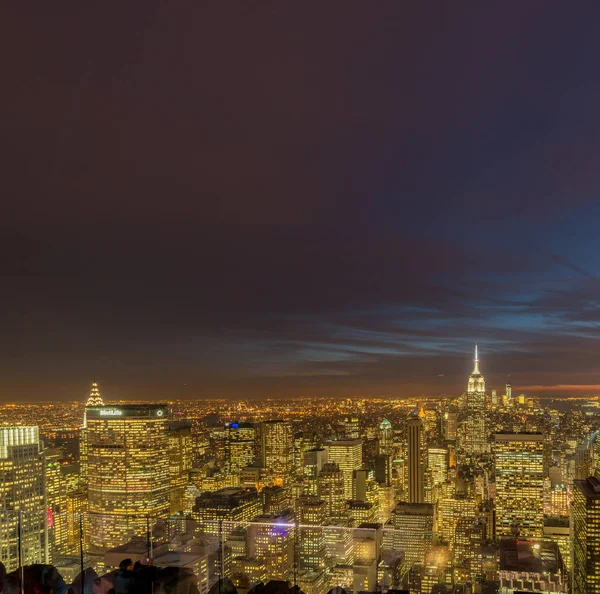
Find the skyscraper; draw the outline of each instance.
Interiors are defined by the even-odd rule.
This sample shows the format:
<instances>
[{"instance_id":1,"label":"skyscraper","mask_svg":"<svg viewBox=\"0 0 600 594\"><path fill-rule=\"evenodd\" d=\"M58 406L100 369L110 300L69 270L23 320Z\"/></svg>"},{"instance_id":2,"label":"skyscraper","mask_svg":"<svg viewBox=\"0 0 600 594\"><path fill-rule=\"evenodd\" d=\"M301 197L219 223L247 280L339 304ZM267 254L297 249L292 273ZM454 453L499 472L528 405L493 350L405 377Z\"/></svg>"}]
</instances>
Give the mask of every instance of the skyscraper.
<instances>
[{"instance_id":1,"label":"skyscraper","mask_svg":"<svg viewBox=\"0 0 600 594\"><path fill-rule=\"evenodd\" d=\"M44 483L44 464L39 439L38 426L20 426L18 427L0 427L0 511L0 560L9 572L21 565L48 563L47 516Z\"/></svg>"},{"instance_id":2,"label":"skyscraper","mask_svg":"<svg viewBox=\"0 0 600 594\"><path fill-rule=\"evenodd\" d=\"M346 439L356 439L360 437L359 419L355 416L344 418L344 435Z\"/></svg>"},{"instance_id":3,"label":"skyscraper","mask_svg":"<svg viewBox=\"0 0 600 594\"><path fill-rule=\"evenodd\" d=\"M192 448L191 425L187 423L179 421L170 421L169 426L168 438L169 444L169 459L170 489L170 515L174 515L184 511L184 496L186 487L190 484L190 474L192 467Z\"/></svg>"},{"instance_id":4,"label":"skyscraper","mask_svg":"<svg viewBox=\"0 0 600 594\"><path fill-rule=\"evenodd\" d=\"M427 503L435 503L437 499L437 495L434 491L448 479L448 451L443 448L438 448L430 447L427 451L427 466L425 486L426 496Z\"/></svg>"},{"instance_id":5,"label":"skyscraper","mask_svg":"<svg viewBox=\"0 0 600 594\"><path fill-rule=\"evenodd\" d=\"M275 484L282 486L289 480L292 471L294 450L293 445L293 429L291 423L283 420L271 420L262 423L261 428L262 454L262 462L264 467L272 472Z\"/></svg>"},{"instance_id":6,"label":"skyscraper","mask_svg":"<svg viewBox=\"0 0 600 594\"><path fill-rule=\"evenodd\" d=\"M171 485L169 469L169 421L167 405L124 405L116 407L94 407L86 409L85 429L87 445L88 488L90 532L89 539L92 552L100 552L127 542L132 537L146 534L148 519L166 518L169 514Z\"/></svg>"},{"instance_id":7,"label":"skyscraper","mask_svg":"<svg viewBox=\"0 0 600 594\"><path fill-rule=\"evenodd\" d=\"M542 433L524 433L520 434L502 433L495 435L496 515L495 532L497 536L512 536L517 529L521 537L541 537L543 532L544 481L543 464L544 443Z\"/></svg>"},{"instance_id":8,"label":"skyscraper","mask_svg":"<svg viewBox=\"0 0 600 594\"><path fill-rule=\"evenodd\" d=\"M464 448L467 453L476 455L489 451L487 440L486 425L486 411L485 380L479 369L479 362L477 345L475 345L474 369L469 378L466 397L467 429L465 437Z\"/></svg>"},{"instance_id":9,"label":"skyscraper","mask_svg":"<svg viewBox=\"0 0 600 594\"><path fill-rule=\"evenodd\" d=\"M379 426L378 439L378 453L382 455L392 456L394 453L394 439L393 430L390 420L384 419Z\"/></svg>"},{"instance_id":10,"label":"skyscraper","mask_svg":"<svg viewBox=\"0 0 600 594\"><path fill-rule=\"evenodd\" d=\"M318 479L318 497L325 502L326 517L330 520L336 521L346 519L347 515L345 509L346 501L345 492L344 475L336 462L329 462L324 465L319 474Z\"/></svg>"},{"instance_id":11,"label":"skyscraper","mask_svg":"<svg viewBox=\"0 0 600 594\"><path fill-rule=\"evenodd\" d=\"M406 422L407 436L408 478L408 503L425 503L425 481L426 449L424 426L423 420L419 412L413 411Z\"/></svg>"},{"instance_id":12,"label":"skyscraper","mask_svg":"<svg viewBox=\"0 0 600 594\"><path fill-rule=\"evenodd\" d=\"M584 480L575 480L574 485L574 495L571 510L571 522L573 542L573 594L600 594L600 480L595 477L590 477Z\"/></svg>"},{"instance_id":13,"label":"skyscraper","mask_svg":"<svg viewBox=\"0 0 600 594\"><path fill-rule=\"evenodd\" d=\"M353 472L362 467L362 439L347 439L343 440L329 440L324 443L328 451L328 460L337 464L343 473L344 477L345 499L350 500L353 496Z\"/></svg>"},{"instance_id":14,"label":"skyscraper","mask_svg":"<svg viewBox=\"0 0 600 594\"><path fill-rule=\"evenodd\" d=\"M304 452L304 490L306 494L315 495L318 493L317 481L319 473L327 461L327 450L323 448L314 448Z\"/></svg>"},{"instance_id":15,"label":"skyscraper","mask_svg":"<svg viewBox=\"0 0 600 594\"><path fill-rule=\"evenodd\" d=\"M252 465L255 459L255 445L256 433L254 425L250 423L240 422L230 423L226 428L227 435L226 448L226 468L229 473L235 474L239 474L244 467Z\"/></svg>"}]
</instances>

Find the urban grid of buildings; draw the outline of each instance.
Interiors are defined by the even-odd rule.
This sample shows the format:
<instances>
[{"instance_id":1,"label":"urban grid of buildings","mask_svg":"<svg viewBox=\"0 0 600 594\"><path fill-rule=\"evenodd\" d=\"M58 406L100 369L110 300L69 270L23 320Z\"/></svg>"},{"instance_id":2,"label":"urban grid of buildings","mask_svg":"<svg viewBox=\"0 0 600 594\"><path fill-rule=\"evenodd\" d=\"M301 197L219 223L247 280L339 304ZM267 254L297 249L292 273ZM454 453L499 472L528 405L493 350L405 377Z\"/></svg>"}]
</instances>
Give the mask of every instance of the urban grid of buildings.
<instances>
[{"instance_id":1,"label":"urban grid of buildings","mask_svg":"<svg viewBox=\"0 0 600 594\"><path fill-rule=\"evenodd\" d=\"M0 431L0 560L9 572L34 563L52 563L67 580L73 580L83 565L101 574L116 568L124 557L189 568L197 575L199 594L205 594L219 578L228 577L242 594L260 582L279 579L298 585L305 594L324 594L336 586L355 593L405 589L419 594L517 592L600 593L600 452L598 398L587 400L567 411L543 405L537 397L513 396L510 384L488 393L475 346L474 366L465 393L456 398L409 400L403 399L297 400L169 402L161 404L104 402L95 382L87 403L47 406L7 405Z\"/></svg>"}]
</instances>

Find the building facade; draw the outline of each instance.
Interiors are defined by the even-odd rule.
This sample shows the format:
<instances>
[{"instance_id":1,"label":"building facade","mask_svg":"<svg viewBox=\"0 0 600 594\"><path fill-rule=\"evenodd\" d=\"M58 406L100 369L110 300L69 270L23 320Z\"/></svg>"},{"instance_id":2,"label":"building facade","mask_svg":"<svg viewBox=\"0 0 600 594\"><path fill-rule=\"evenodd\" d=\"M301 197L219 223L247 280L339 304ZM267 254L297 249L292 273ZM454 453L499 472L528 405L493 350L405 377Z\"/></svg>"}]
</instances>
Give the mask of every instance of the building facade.
<instances>
[{"instance_id":1,"label":"building facade","mask_svg":"<svg viewBox=\"0 0 600 594\"><path fill-rule=\"evenodd\" d=\"M87 481L89 524L89 543L92 552L99 552L121 545L133 537L146 534L148 523L169 517L171 482L169 466L169 415L166 405L124 405L116 407L86 407L85 427L87 458Z\"/></svg>"},{"instance_id":2,"label":"building facade","mask_svg":"<svg viewBox=\"0 0 600 594\"><path fill-rule=\"evenodd\" d=\"M541 537L543 532L544 508L544 484L543 461L544 448L543 435L539 433L502 433L495 435L496 515L495 532L497 536L510 536L517 533L523 537Z\"/></svg>"}]
</instances>

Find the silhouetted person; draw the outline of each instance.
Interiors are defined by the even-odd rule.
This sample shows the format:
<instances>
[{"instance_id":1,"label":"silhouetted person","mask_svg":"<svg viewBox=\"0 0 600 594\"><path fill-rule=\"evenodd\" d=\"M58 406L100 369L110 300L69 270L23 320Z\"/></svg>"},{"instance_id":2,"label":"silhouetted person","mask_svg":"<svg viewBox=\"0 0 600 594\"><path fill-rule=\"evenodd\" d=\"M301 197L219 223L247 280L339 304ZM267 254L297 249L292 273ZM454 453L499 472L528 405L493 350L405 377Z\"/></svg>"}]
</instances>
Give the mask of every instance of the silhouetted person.
<instances>
[{"instance_id":1,"label":"silhouetted person","mask_svg":"<svg viewBox=\"0 0 600 594\"><path fill-rule=\"evenodd\" d=\"M132 591L134 582L136 575L133 571L133 561L128 558L120 562L119 569L114 578L114 588L116 594L130 594Z\"/></svg>"},{"instance_id":2,"label":"silhouetted person","mask_svg":"<svg viewBox=\"0 0 600 594\"><path fill-rule=\"evenodd\" d=\"M147 565L143 565L139 560L134 564L133 569L135 576L134 582L130 591L130 594L152 594L152 585L157 577L157 569L153 564L153 559L150 558Z\"/></svg>"}]
</instances>

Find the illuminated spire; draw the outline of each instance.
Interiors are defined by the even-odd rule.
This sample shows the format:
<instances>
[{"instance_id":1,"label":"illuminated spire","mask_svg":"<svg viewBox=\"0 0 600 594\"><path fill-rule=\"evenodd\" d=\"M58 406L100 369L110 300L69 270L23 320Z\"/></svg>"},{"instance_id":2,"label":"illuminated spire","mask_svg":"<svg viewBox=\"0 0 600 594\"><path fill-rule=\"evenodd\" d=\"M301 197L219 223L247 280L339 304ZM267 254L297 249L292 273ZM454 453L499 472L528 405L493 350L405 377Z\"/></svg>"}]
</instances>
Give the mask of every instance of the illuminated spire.
<instances>
[{"instance_id":1,"label":"illuminated spire","mask_svg":"<svg viewBox=\"0 0 600 594\"><path fill-rule=\"evenodd\" d=\"M94 381L92 384L90 395L86 403L86 407L104 406L104 403L99 391L98 384Z\"/></svg>"},{"instance_id":2,"label":"illuminated spire","mask_svg":"<svg viewBox=\"0 0 600 594\"><path fill-rule=\"evenodd\" d=\"M477 343L475 343L475 351L474 364L474 368L472 374L473 375L479 375L480 373L479 369L478 348Z\"/></svg>"}]
</instances>

